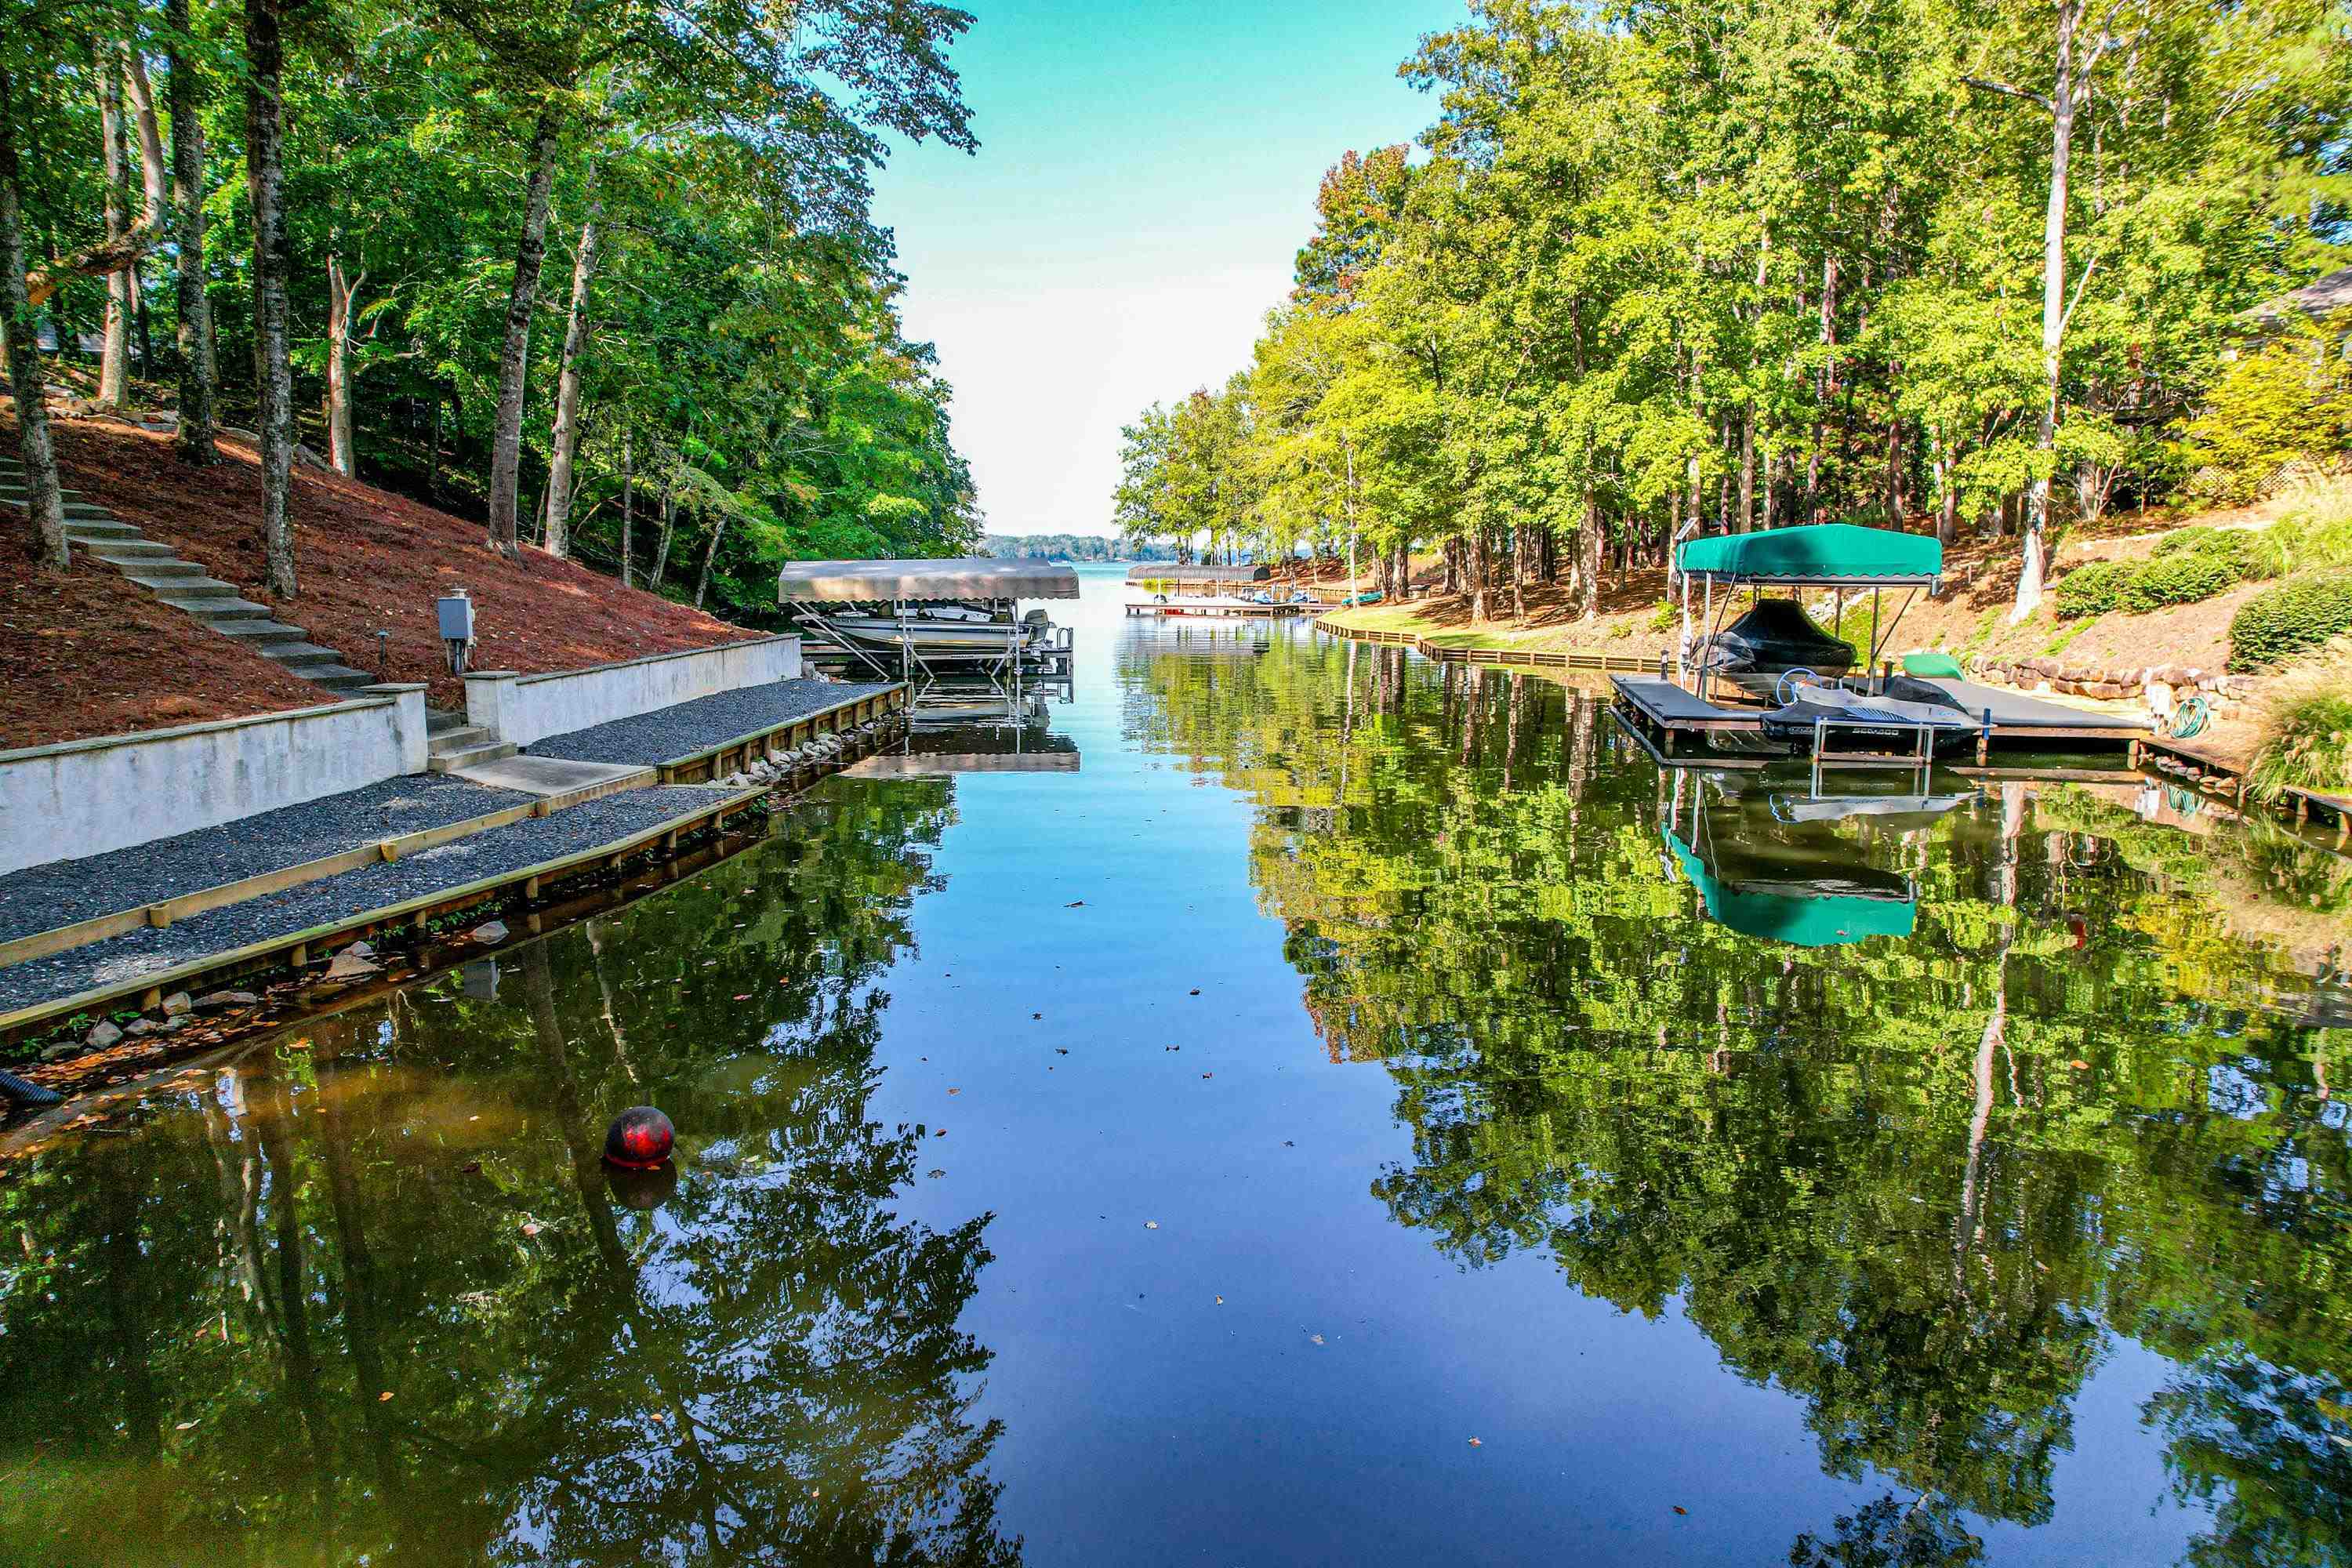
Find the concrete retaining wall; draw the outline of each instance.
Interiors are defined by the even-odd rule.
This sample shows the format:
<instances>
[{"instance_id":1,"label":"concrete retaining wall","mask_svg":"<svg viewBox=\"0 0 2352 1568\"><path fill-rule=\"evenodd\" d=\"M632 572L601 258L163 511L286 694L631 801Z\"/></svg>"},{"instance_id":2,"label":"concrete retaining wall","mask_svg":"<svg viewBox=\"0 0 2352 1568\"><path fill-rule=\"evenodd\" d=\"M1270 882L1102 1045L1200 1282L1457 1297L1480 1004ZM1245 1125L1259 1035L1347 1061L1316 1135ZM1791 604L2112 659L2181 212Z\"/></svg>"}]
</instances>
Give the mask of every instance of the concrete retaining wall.
<instances>
[{"instance_id":1,"label":"concrete retaining wall","mask_svg":"<svg viewBox=\"0 0 2352 1568\"><path fill-rule=\"evenodd\" d=\"M782 636L546 674L521 675L512 671L469 672L466 677L467 722L488 729L496 739L523 747L547 736L565 733L743 687L802 676L801 642L797 636Z\"/></svg>"},{"instance_id":2,"label":"concrete retaining wall","mask_svg":"<svg viewBox=\"0 0 2352 1568\"><path fill-rule=\"evenodd\" d=\"M365 698L315 708L0 752L0 874L43 863L105 853L425 770L427 746L424 685L368 687Z\"/></svg>"}]
</instances>

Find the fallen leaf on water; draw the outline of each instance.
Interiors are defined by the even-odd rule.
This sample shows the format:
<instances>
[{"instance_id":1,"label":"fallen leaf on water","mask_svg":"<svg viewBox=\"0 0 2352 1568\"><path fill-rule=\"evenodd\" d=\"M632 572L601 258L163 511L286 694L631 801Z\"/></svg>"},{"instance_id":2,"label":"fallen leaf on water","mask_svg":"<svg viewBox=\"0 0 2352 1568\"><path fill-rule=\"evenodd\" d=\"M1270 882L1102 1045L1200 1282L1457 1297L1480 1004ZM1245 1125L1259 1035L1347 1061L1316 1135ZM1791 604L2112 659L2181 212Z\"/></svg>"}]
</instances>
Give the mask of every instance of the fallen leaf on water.
<instances>
[{"instance_id":1,"label":"fallen leaf on water","mask_svg":"<svg viewBox=\"0 0 2352 1568\"><path fill-rule=\"evenodd\" d=\"M1221 1305L1224 1304L1224 1298L1221 1295L1215 1296L1215 1303Z\"/></svg>"},{"instance_id":2,"label":"fallen leaf on water","mask_svg":"<svg viewBox=\"0 0 2352 1568\"><path fill-rule=\"evenodd\" d=\"M1213 1073L1204 1073L1201 1075L1203 1079L1213 1079Z\"/></svg>"},{"instance_id":3,"label":"fallen leaf on water","mask_svg":"<svg viewBox=\"0 0 2352 1568\"><path fill-rule=\"evenodd\" d=\"M478 1173L481 1168L480 1161L471 1161L460 1167L461 1173Z\"/></svg>"},{"instance_id":4,"label":"fallen leaf on water","mask_svg":"<svg viewBox=\"0 0 2352 1568\"><path fill-rule=\"evenodd\" d=\"M1675 1505L1672 1510L1677 1515L1687 1515L1687 1510L1682 1506Z\"/></svg>"},{"instance_id":5,"label":"fallen leaf on water","mask_svg":"<svg viewBox=\"0 0 2352 1568\"><path fill-rule=\"evenodd\" d=\"M960 1089L951 1087L947 1089L947 1094L953 1095L960 1093Z\"/></svg>"},{"instance_id":6,"label":"fallen leaf on water","mask_svg":"<svg viewBox=\"0 0 2352 1568\"><path fill-rule=\"evenodd\" d=\"M668 1419L666 1414L661 1412L652 1412L649 1418L656 1423L666 1425Z\"/></svg>"},{"instance_id":7,"label":"fallen leaf on water","mask_svg":"<svg viewBox=\"0 0 2352 1568\"><path fill-rule=\"evenodd\" d=\"M1056 1054L1066 1056L1069 1054L1067 1047L1055 1047Z\"/></svg>"},{"instance_id":8,"label":"fallen leaf on water","mask_svg":"<svg viewBox=\"0 0 2352 1568\"><path fill-rule=\"evenodd\" d=\"M736 994L731 999L737 1001L746 1000L750 999L751 994Z\"/></svg>"},{"instance_id":9,"label":"fallen leaf on water","mask_svg":"<svg viewBox=\"0 0 2352 1568\"><path fill-rule=\"evenodd\" d=\"M1318 1333L1310 1336L1311 1342L1316 1344L1320 1345L1325 1342L1324 1338L1321 1334Z\"/></svg>"},{"instance_id":10,"label":"fallen leaf on water","mask_svg":"<svg viewBox=\"0 0 2352 1568\"><path fill-rule=\"evenodd\" d=\"M1468 1439L1468 1446L1475 1447L1479 1447L1483 1446L1481 1438L1474 1436Z\"/></svg>"},{"instance_id":11,"label":"fallen leaf on water","mask_svg":"<svg viewBox=\"0 0 2352 1568\"><path fill-rule=\"evenodd\" d=\"M1190 991L1189 994L1195 996L1201 995L1201 992L1199 988L1193 988Z\"/></svg>"},{"instance_id":12,"label":"fallen leaf on water","mask_svg":"<svg viewBox=\"0 0 2352 1568\"><path fill-rule=\"evenodd\" d=\"M2076 1058L2069 1062L2069 1067L2075 1070L2088 1070L2091 1065L2085 1059Z\"/></svg>"},{"instance_id":13,"label":"fallen leaf on water","mask_svg":"<svg viewBox=\"0 0 2352 1568\"><path fill-rule=\"evenodd\" d=\"M1042 1012L1035 1012L1032 1014L1033 1019L1042 1019Z\"/></svg>"},{"instance_id":14,"label":"fallen leaf on water","mask_svg":"<svg viewBox=\"0 0 2352 1568\"><path fill-rule=\"evenodd\" d=\"M521 1227L521 1234L528 1237L534 1237L540 1232L541 1226L534 1223L526 1223Z\"/></svg>"},{"instance_id":15,"label":"fallen leaf on water","mask_svg":"<svg viewBox=\"0 0 2352 1568\"><path fill-rule=\"evenodd\" d=\"M1146 1221L1146 1228L1157 1230L1160 1225L1155 1221Z\"/></svg>"},{"instance_id":16,"label":"fallen leaf on water","mask_svg":"<svg viewBox=\"0 0 2352 1568\"><path fill-rule=\"evenodd\" d=\"M1081 900L1066 904L1065 908L1076 908L1084 907L1085 900Z\"/></svg>"},{"instance_id":17,"label":"fallen leaf on water","mask_svg":"<svg viewBox=\"0 0 2352 1568\"><path fill-rule=\"evenodd\" d=\"M178 1423L174 1429L178 1431L184 1431L193 1428L197 1423L193 1420Z\"/></svg>"},{"instance_id":18,"label":"fallen leaf on water","mask_svg":"<svg viewBox=\"0 0 2352 1568\"><path fill-rule=\"evenodd\" d=\"M393 1391L384 1391L379 1394L379 1403L391 1401L394 1397Z\"/></svg>"},{"instance_id":19,"label":"fallen leaf on water","mask_svg":"<svg viewBox=\"0 0 2352 1568\"><path fill-rule=\"evenodd\" d=\"M947 1135L947 1130L943 1127L936 1130L934 1133L935 1137L943 1137Z\"/></svg>"}]
</instances>

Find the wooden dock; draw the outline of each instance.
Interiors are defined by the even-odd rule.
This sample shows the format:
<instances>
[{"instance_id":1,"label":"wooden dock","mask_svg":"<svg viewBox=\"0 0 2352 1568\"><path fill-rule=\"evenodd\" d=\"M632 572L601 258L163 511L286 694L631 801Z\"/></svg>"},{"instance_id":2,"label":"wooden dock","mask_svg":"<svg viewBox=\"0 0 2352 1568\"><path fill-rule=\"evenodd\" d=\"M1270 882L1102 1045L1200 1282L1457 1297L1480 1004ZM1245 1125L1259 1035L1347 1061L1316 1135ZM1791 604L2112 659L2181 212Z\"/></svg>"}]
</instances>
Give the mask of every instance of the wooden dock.
<instances>
[{"instance_id":1,"label":"wooden dock","mask_svg":"<svg viewBox=\"0 0 2352 1568\"><path fill-rule=\"evenodd\" d=\"M2072 710L2029 695L1954 680L1934 681L1966 710L1979 714L1975 762L1982 767L1992 746L2002 745L2043 751L2087 746L2127 746L2135 761L2145 734L2136 723L2115 717ZM1761 709L1729 707L1705 700L1664 679L1611 676L1619 700L1612 710L1629 728L1643 732L1660 759L1673 758L1681 743L1693 741L1704 746L1727 739L1745 740L1751 753L1764 745ZM1833 760L1843 766L1855 763L1853 755L1840 752ZM1710 752L1707 761L1721 763L1721 754ZM1916 758L1896 758L1898 763L1916 763Z\"/></svg>"},{"instance_id":2,"label":"wooden dock","mask_svg":"<svg viewBox=\"0 0 2352 1568\"><path fill-rule=\"evenodd\" d=\"M1316 631L1374 646L1402 647L1433 661L1479 666L1564 670L1664 674L1670 655L1643 656L1570 650L1467 647L1444 645L1411 632L1352 628L1333 623L1328 616L1315 621Z\"/></svg>"},{"instance_id":3,"label":"wooden dock","mask_svg":"<svg viewBox=\"0 0 2352 1568\"><path fill-rule=\"evenodd\" d=\"M1171 603L1127 603L1124 610L1129 616L1282 619L1295 617L1318 606L1282 603L1263 605L1242 602L1204 601Z\"/></svg>"}]
</instances>

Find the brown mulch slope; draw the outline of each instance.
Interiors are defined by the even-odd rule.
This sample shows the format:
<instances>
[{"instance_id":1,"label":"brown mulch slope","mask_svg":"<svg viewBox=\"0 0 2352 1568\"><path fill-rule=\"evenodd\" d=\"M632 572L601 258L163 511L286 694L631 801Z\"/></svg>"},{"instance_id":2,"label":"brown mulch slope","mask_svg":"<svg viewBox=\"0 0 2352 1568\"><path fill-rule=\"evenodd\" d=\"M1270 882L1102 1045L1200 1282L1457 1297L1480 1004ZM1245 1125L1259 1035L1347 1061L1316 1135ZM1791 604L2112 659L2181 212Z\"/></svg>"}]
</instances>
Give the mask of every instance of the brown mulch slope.
<instances>
[{"instance_id":1,"label":"brown mulch slope","mask_svg":"<svg viewBox=\"0 0 2352 1568\"><path fill-rule=\"evenodd\" d=\"M107 565L88 562L78 550L71 572L57 578L36 572L37 551L22 511L0 511L0 751L319 704L334 699L227 639L201 632L180 613L160 604Z\"/></svg>"},{"instance_id":2,"label":"brown mulch slope","mask_svg":"<svg viewBox=\"0 0 2352 1568\"><path fill-rule=\"evenodd\" d=\"M464 585L475 602L478 637L470 667L543 672L722 643L759 635L530 549L510 561L486 547L482 527L331 473L298 466L289 506L295 529L299 598L275 607L278 618L306 627L312 641L339 649L348 664L374 673L377 628L390 629L388 679L431 682L435 705L463 707L462 682L448 675L436 620L435 598ZM69 420L56 424L65 482L263 605L274 603L264 588L259 469L249 446L224 441L225 462L211 470L189 470L173 458L168 438L109 423ZM142 683L157 691L173 689L161 669Z\"/></svg>"}]
</instances>

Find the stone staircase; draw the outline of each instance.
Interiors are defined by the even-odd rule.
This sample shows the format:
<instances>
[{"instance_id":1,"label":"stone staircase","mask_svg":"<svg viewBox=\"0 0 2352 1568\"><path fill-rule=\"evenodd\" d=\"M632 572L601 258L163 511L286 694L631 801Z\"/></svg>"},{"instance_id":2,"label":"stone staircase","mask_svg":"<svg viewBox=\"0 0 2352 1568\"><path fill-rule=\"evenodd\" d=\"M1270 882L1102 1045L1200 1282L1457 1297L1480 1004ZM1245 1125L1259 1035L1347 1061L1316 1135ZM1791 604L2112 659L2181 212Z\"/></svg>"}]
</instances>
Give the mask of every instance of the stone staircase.
<instances>
[{"instance_id":1,"label":"stone staircase","mask_svg":"<svg viewBox=\"0 0 2352 1568\"><path fill-rule=\"evenodd\" d=\"M462 713L427 708L428 772L449 773L515 756L520 751L518 745L496 741L488 727L467 724Z\"/></svg>"},{"instance_id":2,"label":"stone staircase","mask_svg":"<svg viewBox=\"0 0 2352 1568\"><path fill-rule=\"evenodd\" d=\"M278 622L268 606L243 599L235 585L207 576L200 565L182 560L170 546L146 538L138 528L70 490L64 491L65 530L71 548L115 569L207 630L232 638L293 674L342 699L352 696L378 679L346 663L335 649L310 641L302 626ZM0 506L22 516L29 510L29 489L20 459L0 455ZM436 715L463 726L457 715Z\"/></svg>"}]
</instances>

